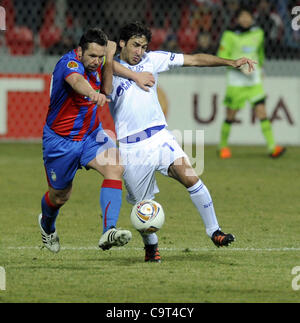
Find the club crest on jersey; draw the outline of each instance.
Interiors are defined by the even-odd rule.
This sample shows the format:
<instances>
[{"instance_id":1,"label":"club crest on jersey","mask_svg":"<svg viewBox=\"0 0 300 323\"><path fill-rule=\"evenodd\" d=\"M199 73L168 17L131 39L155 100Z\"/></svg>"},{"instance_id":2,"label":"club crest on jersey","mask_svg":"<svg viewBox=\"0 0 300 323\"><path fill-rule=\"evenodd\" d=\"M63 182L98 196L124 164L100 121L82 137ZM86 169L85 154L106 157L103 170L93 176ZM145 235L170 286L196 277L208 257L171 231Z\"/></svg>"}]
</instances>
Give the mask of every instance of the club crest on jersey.
<instances>
[{"instance_id":1,"label":"club crest on jersey","mask_svg":"<svg viewBox=\"0 0 300 323\"><path fill-rule=\"evenodd\" d=\"M67 65L68 68L71 69L77 69L79 66L77 62L75 61L69 61Z\"/></svg>"},{"instance_id":2,"label":"club crest on jersey","mask_svg":"<svg viewBox=\"0 0 300 323\"><path fill-rule=\"evenodd\" d=\"M54 181L58 180L57 179L57 177L55 172L52 168L50 172L51 174L51 179Z\"/></svg>"}]
</instances>

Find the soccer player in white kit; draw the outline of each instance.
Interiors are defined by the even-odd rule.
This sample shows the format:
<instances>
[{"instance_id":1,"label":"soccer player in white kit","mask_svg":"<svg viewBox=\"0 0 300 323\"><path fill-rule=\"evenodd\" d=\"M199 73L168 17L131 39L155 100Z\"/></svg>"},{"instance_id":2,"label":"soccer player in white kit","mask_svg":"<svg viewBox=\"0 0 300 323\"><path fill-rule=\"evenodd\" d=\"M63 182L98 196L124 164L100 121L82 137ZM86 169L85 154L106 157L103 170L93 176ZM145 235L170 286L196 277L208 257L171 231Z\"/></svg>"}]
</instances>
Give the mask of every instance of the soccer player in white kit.
<instances>
[{"instance_id":1,"label":"soccer player in white kit","mask_svg":"<svg viewBox=\"0 0 300 323\"><path fill-rule=\"evenodd\" d=\"M121 27L119 45L122 51L115 59L124 66L136 72L149 72L154 75L155 83L147 92L140 89L133 81L116 76L113 77L113 89L111 94L110 111L113 117L120 151L125 168L124 175L125 184L128 194L127 199L129 203L134 204L144 199L154 199L155 195L159 191L156 183L155 172L158 171L164 175L176 179L186 187L194 204L201 216L204 223L207 234L217 246L228 246L235 239L233 235L223 233L219 226L210 194L203 182L199 178L190 163L188 157L176 141L173 135L166 129L167 125L163 112L158 100L156 85L158 74L168 70L173 67L186 66L231 66L237 68L247 63L250 71L254 68L254 61L244 58L233 60L222 59L215 56L203 54L189 55L158 51L145 52L151 39L151 30L139 22L133 22ZM141 234L145 245L145 261L160 262L161 258L158 248L158 238L155 232L151 234Z\"/></svg>"}]
</instances>

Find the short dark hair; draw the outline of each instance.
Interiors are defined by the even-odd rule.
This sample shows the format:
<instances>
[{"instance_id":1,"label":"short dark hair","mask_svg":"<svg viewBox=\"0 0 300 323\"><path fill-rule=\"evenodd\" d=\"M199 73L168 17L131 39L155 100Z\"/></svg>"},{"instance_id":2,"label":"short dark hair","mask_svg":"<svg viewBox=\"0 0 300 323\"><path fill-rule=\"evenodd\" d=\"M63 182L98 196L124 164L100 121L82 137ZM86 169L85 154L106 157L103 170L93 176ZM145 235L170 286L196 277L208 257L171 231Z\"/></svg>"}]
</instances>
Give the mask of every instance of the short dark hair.
<instances>
[{"instance_id":1,"label":"short dark hair","mask_svg":"<svg viewBox=\"0 0 300 323\"><path fill-rule=\"evenodd\" d=\"M145 36L149 44L151 41L152 34L150 29L142 23L138 21L133 21L135 22L130 22L121 27L119 34L119 40L122 40L126 42L133 37L140 37Z\"/></svg>"},{"instance_id":2,"label":"short dark hair","mask_svg":"<svg viewBox=\"0 0 300 323\"><path fill-rule=\"evenodd\" d=\"M235 14L236 18L238 18L241 14L243 12L248 12L252 17L253 15L253 11L251 6L249 5L243 5L239 7L239 10L238 8Z\"/></svg>"},{"instance_id":3,"label":"short dark hair","mask_svg":"<svg viewBox=\"0 0 300 323\"><path fill-rule=\"evenodd\" d=\"M99 28L90 28L83 34L79 42L79 46L81 47L83 52L88 48L88 44L91 43L96 43L102 46L107 46L108 38L106 34Z\"/></svg>"}]
</instances>

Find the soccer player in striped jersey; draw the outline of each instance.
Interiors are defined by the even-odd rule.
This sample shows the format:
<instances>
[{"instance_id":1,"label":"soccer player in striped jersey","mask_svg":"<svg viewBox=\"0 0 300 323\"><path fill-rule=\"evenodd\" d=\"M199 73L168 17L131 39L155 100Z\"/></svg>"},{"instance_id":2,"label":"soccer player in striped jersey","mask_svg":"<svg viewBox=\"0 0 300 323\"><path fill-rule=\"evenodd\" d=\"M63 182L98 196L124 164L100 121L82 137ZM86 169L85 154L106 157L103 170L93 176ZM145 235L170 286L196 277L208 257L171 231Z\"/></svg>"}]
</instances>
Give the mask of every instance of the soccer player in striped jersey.
<instances>
[{"instance_id":1,"label":"soccer player in striped jersey","mask_svg":"<svg viewBox=\"0 0 300 323\"><path fill-rule=\"evenodd\" d=\"M113 90L111 95L110 110L114 120L122 159L125 164L124 179L128 193L127 200L133 204L145 199L153 199L158 191L155 178L155 171L159 171L164 175L176 179L186 187L192 200L203 220L208 235L217 246L226 246L234 240L234 235L222 233L218 223L209 191L197 175L191 165L187 156L171 134L166 128L167 124L157 97L156 84L147 92L141 90L134 84L125 78L118 76L113 77ZM252 70L254 62L246 58L235 60L228 60L205 54L186 55L160 51L146 52L148 44L151 40L151 30L139 22L133 22L125 25L121 30L119 44L121 51L116 60L124 66L135 71L147 71L153 73L156 81L159 73L166 71L173 67L184 66L226 66L239 67L245 64ZM156 233L141 235L145 246L145 261L160 262L160 254L158 250L158 238Z\"/></svg>"},{"instance_id":2,"label":"soccer player in striped jersey","mask_svg":"<svg viewBox=\"0 0 300 323\"><path fill-rule=\"evenodd\" d=\"M116 228L122 201L122 175L124 170L121 164L118 150L115 144L104 131L99 120L98 111L108 100L106 96L111 90L113 73L136 81L143 89L149 91L145 84L153 85L153 76L149 73L135 73L112 60L116 50L116 43L109 41L106 35L101 29L94 28L88 30L81 38L77 49L71 51L62 57L56 65L52 77L50 99L50 104L43 132L43 157L48 183L48 190L42 198L41 205L42 212L38 218L43 243L46 248L53 252L61 250L56 228L56 219L60 209L70 197L72 189L72 183L77 170L83 167L95 170L105 177L101 185L99 201L103 216L103 233L99 241L99 247L105 250L109 249L113 246L121 246L129 242L131 238L131 232L127 230L120 230Z\"/></svg>"}]
</instances>

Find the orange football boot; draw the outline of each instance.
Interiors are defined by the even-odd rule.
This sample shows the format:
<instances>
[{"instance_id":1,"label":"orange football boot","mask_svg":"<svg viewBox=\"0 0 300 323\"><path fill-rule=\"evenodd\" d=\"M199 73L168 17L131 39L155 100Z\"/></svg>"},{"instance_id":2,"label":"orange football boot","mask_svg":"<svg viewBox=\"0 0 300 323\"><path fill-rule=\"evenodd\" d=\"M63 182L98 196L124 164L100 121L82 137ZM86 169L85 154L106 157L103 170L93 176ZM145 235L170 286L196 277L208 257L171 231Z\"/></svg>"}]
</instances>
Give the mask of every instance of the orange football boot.
<instances>
[{"instance_id":1,"label":"orange football boot","mask_svg":"<svg viewBox=\"0 0 300 323\"><path fill-rule=\"evenodd\" d=\"M155 262L160 263L161 261L160 252L159 254L158 244L153 244L155 245L145 245L145 262Z\"/></svg>"},{"instance_id":2,"label":"orange football boot","mask_svg":"<svg viewBox=\"0 0 300 323\"><path fill-rule=\"evenodd\" d=\"M229 233L230 234L226 234L219 230L218 230L214 232L211 238L211 239L216 246L219 247L227 246L231 243L235 241L235 236Z\"/></svg>"},{"instance_id":3,"label":"orange football boot","mask_svg":"<svg viewBox=\"0 0 300 323\"><path fill-rule=\"evenodd\" d=\"M276 145L273 151L269 156L272 158L277 158L281 156L285 153L286 149L285 147L277 146Z\"/></svg>"},{"instance_id":4,"label":"orange football boot","mask_svg":"<svg viewBox=\"0 0 300 323\"><path fill-rule=\"evenodd\" d=\"M219 153L219 157L222 159L226 159L231 158L232 154L231 155L231 150L227 147L223 147L225 148L221 148Z\"/></svg>"}]
</instances>

